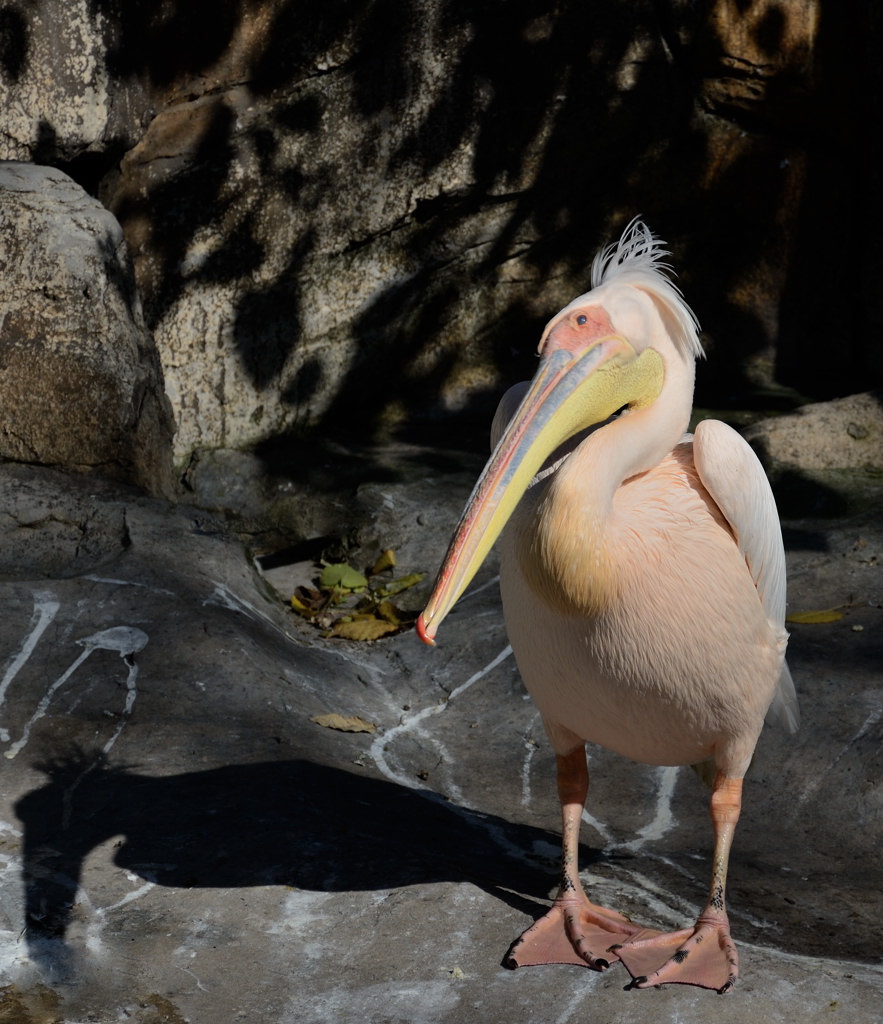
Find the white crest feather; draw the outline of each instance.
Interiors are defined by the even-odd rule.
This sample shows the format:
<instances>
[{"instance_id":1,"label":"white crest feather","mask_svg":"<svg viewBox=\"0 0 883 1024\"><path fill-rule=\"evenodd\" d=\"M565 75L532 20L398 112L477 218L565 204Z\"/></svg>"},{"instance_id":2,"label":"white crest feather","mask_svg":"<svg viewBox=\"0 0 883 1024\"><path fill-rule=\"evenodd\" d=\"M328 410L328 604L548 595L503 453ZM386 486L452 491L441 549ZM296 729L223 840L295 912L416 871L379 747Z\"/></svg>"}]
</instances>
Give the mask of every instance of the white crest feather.
<instances>
[{"instance_id":1,"label":"white crest feather","mask_svg":"<svg viewBox=\"0 0 883 1024\"><path fill-rule=\"evenodd\" d=\"M618 243L614 243L599 251L594 258L591 270L591 285L593 289L613 282L632 285L646 290L665 306L672 316L675 328L674 341L695 358L702 356L703 352L698 336L699 326L697 318L684 299L683 294L672 279L673 269L664 259L671 254L661 240L654 236L640 218L636 217L626 227Z\"/></svg>"}]
</instances>

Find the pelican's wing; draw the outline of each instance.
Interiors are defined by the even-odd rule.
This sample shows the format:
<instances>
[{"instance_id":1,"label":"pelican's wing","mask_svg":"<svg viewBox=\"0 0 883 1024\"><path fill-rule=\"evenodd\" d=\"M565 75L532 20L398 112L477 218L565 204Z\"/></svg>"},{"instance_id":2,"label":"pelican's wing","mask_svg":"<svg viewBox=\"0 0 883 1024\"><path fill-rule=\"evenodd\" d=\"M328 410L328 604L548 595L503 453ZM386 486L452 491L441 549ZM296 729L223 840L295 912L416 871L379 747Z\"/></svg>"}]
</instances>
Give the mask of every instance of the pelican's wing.
<instances>
[{"instance_id":1,"label":"pelican's wing","mask_svg":"<svg viewBox=\"0 0 883 1024\"><path fill-rule=\"evenodd\" d=\"M507 390L499 402L491 427L491 451L495 450L500 439L530 386L529 380L514 385Z\"/></svg>"},{"instance_id":2,"label":"pelican's wing","mask_svg":"<svg viewBox=\"0 0 883 1024\"><path fill-rule=\"evenodd\" d=\"M786 601L786 576L784 551L778 513L769 483L762 467L753 450L737 432L720 421L707 420L699 423L695 429L693 449L694 462L702 482L730 525L753 578L767 616L777 633L783 657L787 638L785 627ZM796 693L787 665L783 660L782 673L768 717L778 721L793 732L797 727L798 721Z\"/></svg>"}]
</instances>

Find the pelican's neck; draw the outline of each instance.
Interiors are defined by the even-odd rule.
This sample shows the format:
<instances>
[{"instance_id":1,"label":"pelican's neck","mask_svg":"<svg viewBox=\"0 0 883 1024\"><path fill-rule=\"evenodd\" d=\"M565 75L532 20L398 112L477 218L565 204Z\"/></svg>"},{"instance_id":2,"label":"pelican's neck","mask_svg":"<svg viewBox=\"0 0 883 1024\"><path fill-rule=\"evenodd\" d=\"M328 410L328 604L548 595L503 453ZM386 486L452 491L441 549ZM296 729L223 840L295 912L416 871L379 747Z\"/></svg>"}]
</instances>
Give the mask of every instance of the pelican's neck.
<instances>
[{"instance_id":1,"label":"pelican's neck","mask_svg":"<svg viewBox=\"0 0 883 1024\"><path fill-rule=\"evenodd\" d=\"M614 495L623 482L656 466L670 453L687 429L691 409L694 375L692 363L676 362L673 370L667 367L665 388L653 403L628 410L587 437L560 463L521 538L519 556L521 567L534 589L549 603L569 614L597 614L616 597L615 544L609 543L614 513Z\"/></svg>"}]
</instances>

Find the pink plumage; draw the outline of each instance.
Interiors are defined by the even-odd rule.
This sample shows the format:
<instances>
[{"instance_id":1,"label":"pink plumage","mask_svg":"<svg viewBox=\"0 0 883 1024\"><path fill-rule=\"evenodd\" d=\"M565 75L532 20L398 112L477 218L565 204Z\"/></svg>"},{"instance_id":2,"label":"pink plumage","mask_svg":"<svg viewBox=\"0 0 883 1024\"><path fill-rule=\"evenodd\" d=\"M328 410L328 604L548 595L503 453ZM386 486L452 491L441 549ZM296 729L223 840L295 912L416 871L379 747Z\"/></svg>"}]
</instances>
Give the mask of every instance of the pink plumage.
<instances>
[{"instance_id":1,"label":"pink plumage","mask_svg":"<svg viewBox=\"0 0 883 1024\"><path fill-rule=\"evenodd\" d=\"M549 322L540 341L541 364L533 380L505 395L493 426L495 450L464 512L417 631L429 641L498 535L502 534L501 586L506 624L522 677L540 712L557 757L563 824L562 883L552 909L514 944L508 956L512 966L563 961L604 969L620 958L641 987L681 981L727 991L738 977L738 956L730 935L724 898L729 851L741 805L742 782L766 716L796 728L796 698L784 658L786 644L784 555L775 504L761 467L748 445L724 423L706 420L687 436L699 340L696 320L666 272L664 247L636 220L617 244L600 252L593 265L591 291L575 299ZM576 868L579 820L588 785L584 742L594 742L640 762L671 765L711 762L716 772L711 801L716 850L708 902L694 927L667 935L643 929L586 898Z\"/></svg>"}]
</instances>

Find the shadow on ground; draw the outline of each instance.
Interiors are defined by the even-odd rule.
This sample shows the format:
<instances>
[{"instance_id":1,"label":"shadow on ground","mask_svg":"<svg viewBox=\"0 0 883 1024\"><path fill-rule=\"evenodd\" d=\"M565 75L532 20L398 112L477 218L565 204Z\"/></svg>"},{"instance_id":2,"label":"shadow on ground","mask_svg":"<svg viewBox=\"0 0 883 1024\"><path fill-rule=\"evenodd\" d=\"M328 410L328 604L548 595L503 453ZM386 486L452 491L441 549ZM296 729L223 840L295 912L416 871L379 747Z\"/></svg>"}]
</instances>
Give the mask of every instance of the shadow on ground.
<instances>
[{"instance_id":1,"label":"shadow on ground","mask_svg":"<svg viewBox=\"0 0 883 1024\"><path fill-rule=\"evenodd\" d=\"M537 912L539 905L515 894L521 892L545 894L553 880L548 865L536 866L510 851L528 852L540 843L555 850L557 835L454 806L435 794L301 760L244 764L155 778L123 768L98 767L87 755L37 766L49 776L47 784L21 798L15 809L24 826L23 876L26 894L26 936L33 958L45 957L50 947L55 964L68 927L84 861L92 849L118 835L113 863L159 885L182 888L229 888L276 885L325 892L367 891L444 881L470 881L526 913Z\"/></svg>"}]
</instances>

